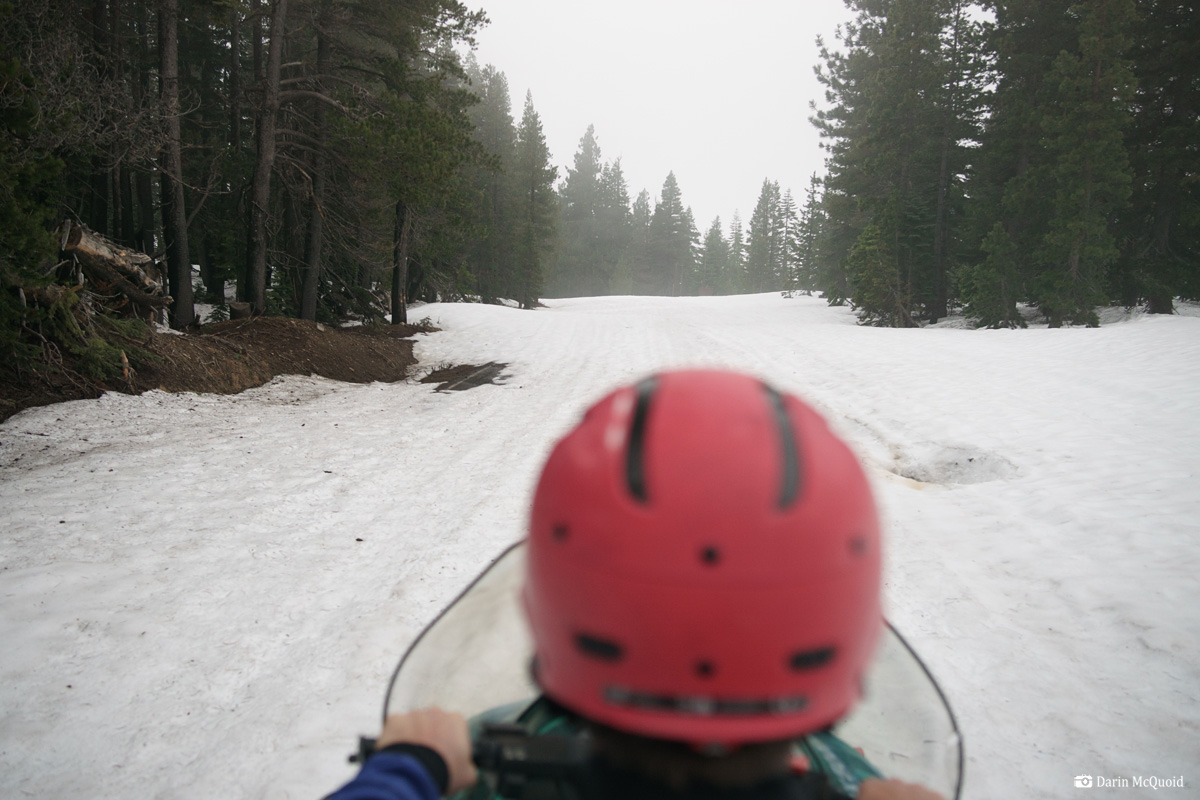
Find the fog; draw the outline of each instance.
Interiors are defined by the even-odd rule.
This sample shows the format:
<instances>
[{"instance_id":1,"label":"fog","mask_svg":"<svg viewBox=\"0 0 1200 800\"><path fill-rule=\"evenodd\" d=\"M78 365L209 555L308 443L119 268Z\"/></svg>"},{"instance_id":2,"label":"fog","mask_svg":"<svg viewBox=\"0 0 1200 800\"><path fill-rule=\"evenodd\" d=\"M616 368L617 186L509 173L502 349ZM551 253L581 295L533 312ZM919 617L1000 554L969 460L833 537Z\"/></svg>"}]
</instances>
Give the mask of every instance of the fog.
<instances>
[{"instance_id":1,"label":"fog","mask_svg":"<svg viewBox=\"0 0 1200 800\"><path fill-rule=\"evenodd\" d=\"M515 118L519 119L526 91L531 91L555 163L564 177L588 125L593 123L604 160L621 159L632 197L645 187L656 198L668 172L673 170L702 233L718 214L726 228L735 209L747 221L765 177L777 181L800 201L812 173L824 171L819 135L809 122L810 102L824 95L813 71L818 61L817 35L833 45L836 26L851 16L840 0L751 0L735 3L730 0L612 0L604 3L486 0L481 4L491 21L478 37L477 59L500 69L508 78Z\"/></svg>"}]
</instances>

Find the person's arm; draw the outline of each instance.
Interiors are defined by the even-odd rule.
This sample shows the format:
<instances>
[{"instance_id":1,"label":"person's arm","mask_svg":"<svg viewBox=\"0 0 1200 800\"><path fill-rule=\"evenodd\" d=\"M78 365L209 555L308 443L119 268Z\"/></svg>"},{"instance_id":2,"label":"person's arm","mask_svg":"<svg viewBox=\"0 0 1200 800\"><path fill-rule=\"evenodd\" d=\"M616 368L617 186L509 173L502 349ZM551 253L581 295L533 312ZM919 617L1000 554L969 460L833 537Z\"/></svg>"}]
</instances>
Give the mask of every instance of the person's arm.
<instances>
[{"instance_id":1,"label":"person's arm","mask_svg":"<svg viewBox=\"0 0 1200 800\"><path fill-rule=\"evenodd\" d=\"M860 784L857 800L943 800L942 796L917 784L912 784L893 779L886 780L870 779L864 781Z\"/></svg>"},{"instance_id":2,"label":"person's arm","mask_svg":"<svg viewBox=\"0 0 1200 800\"><path fill-rule=\"evenodd\" d=\"M466 723L462 716L437 709L425 709L389 717L377 741L375 754L370 757L356 777L326 800L434 800L444 794L452 794L470 786L476 781L476 771L471 759L471 744Z\"/></svg>"}]
</instances>

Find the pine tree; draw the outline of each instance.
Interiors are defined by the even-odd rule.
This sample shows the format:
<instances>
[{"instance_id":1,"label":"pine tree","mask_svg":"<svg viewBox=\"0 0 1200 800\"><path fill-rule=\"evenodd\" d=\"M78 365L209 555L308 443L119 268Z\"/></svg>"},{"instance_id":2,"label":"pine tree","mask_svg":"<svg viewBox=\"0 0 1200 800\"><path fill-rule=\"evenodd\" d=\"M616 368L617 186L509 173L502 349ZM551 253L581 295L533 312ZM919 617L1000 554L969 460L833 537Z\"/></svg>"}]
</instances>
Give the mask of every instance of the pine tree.
<instances>
[{"instance_id":1,"label":"pine tree","mask_svg":"<svg viewBox=\"0 0 1200 800\"><path fill-rule=\"evenodd\" d=\"M698 266L698 293L702 295L716 294L721 291L729 265L730 246L724 237L720 217L715 217L705 235Z\"/></svg>"},{"instance_id":2,"label":"pine tree","mask_svg":"<svg viewBox=\"0 0 1200 800\"><path fill-rule=\"evenodd\" d=\"M809 186L806 191L805 202L800 214L796 243L796 281L795 288L809 296L817 288L819 264L818 243L824 220L819 191L820 181L815 173L811 176Z\"/></svg>"},{"instance_id":3,"label":"pine tree","mask_svg":"<svg viewBox=\"0 0 1200 800\"><path fill-rule=\"evenodd\" d=\"M800 244L800 222L795 203L789 188L784 194L779 203L780 263L780 273L785 293L788 297L799 288L800 279L799 272Z\"/></svg>"},{"instance_id":4,"label":"pine tree","mask_svg":"<svg viewBox=\"0 0 1200 800\"><path fill-rule=\"evenodd\" d=\"M513 174L518 193L515 208L514 246L516 256L517 298L522 308L534 308L543 287L545 261L553 247L556 227L557 201L554 188L558 170L551 165L551 157L545 139L540 118L533 105L532 94L527 92L522 119L518 130Z\"/></svg>"},{"instance_id":5,"label":"pine tree","mask_svg":"<svg viewBox=\"0 0 1200 800\"><path fill-rule=\"evenodd\" d=\"M656 292L657 281L653 266L651 239L652 210L648 191L643 189L634 201L631 212L630 241L620 262L618 284L613 288L617 293L640 294L652 294Z\"/></svg>"},{"instance_id":6,"label":"pine tree","mask_svg":"<svg viewBox=\"0 0 1200 800\"><path fill-rule=\"evenodd\" d=\"M1015 309L1020 296L1021 286L1012 267L1019 259L1016 246L1003 222L996 222L981 246L985 259L980 263L962 268L959 277L959 291L964 304L964 314L976 320L978 325L992 328L1011 327L1026 327L1025 321Z\"/></svg>"},{"instance_id":7,"label":"pine tree","mask_svg":"<svg viewBox=\"0 0 1200 800\"><path fill-rule=\"evenodd\" d=\"M1053 191L1053 216L1036 258L1043 269L1034 284L1034 298L1053 328L1067 321L1098 326L1094 307L1105 300L1104 280L1107 268L1118 257L1117 243L1109 222L1124 209L1129 196L1131 176L1123 139L1132 98L1133 78L1125 53L1129 45L1126 33L1134 18L1133 0L1093 0L1075 7L1082 20L1078 51L1060 53L1048 77L1057 88L1057 101L1043 118L1042 126L1052 169L1044 173L1046 191Z\"/></svg>"},{"instance_id":8,"label":"pine tree","mask_svg":"<svg viewBox=\"0 0 1200 800\"><path fill-rule=\"evenodd\" d=\"M1036 258L1053 212L1053 192L1046 192L1043 176L1054 167L1044 146L1042 118L1056 102L1056 87L1047 77L1058 54L1074 47L1078 37L1075 18L1067 13L1071 0L1013 0L996 6L996 23L986 43L995 56L995 91L991 99L972 186L973 206L968 212L973 240L981 243L978 255L959 272L960 291L970 313L979 315L979 322L992 328L1025 326L1016 304L1030 299L1032 284L1041 268Z\"/></svg>"},{"instance_id":9,"label":"pine tree","mask_svg":"<svg viewBox=\"0 0 1200 800\"><path fill-rule=\"evenodd\" d=\"M847 261L847 271L854 290L853 305L862 321L869 324L894 327L914 327L909 292L895 268L895 254L891 251L896 238L889 215L879 215L862 230Z\"/></svg>"},{"instance_id":10,"label":"pine tree","mask_svg":"<svg viewBox=\"0 0 1200 800\"><path fill-rule=\"evenodd\" d=\"M746 251L746 245L740 212L734 210L730 225L729 255L722 294L737 294L747 291L747 280L745 271Z\"/></svg>"},{"instance_id":11,"label":"pine tree","mask_svg":"<svg viewBox=\"0 0 1200 800\"><path fill-rule=\"evenodd\" d=\"M765 179L754 211L750 218L747 242L746 270L749 290L754 293L781 289L785 278L781 275L783 243L780 188L777 182Z\"/></svg>"},{"instance_id":12,"label":"pine tree","mask_svg":"<svg viewBox=\"0 0 1200 800\"><path fill-rule=\"evenodd\" d=\"M630 242L632 226L629 191L621 165L621 160L617 158L614 162L605 164L600 177L600 197L597 213L597 294L614 292L617 284L619 267Z\"/></svg>"},{"instance_id":13,"label":"pine tree","mask_svg":"<svg viewBox=\"0 0 1200 800\"><path fill-rule=\"evenodd\" d=\"M601 200L601 176L603 164L593 125L589 125L580 143L560 191L561 215L558 250L549 281L554 294L572 296L602 294L607 292L608 276L599 275L597 267L599 259L599 228L598 217Z\"/></svg>"},{"instance_id":14,"label":"pine tree","mask_svg":"<svg viewBox=\"0 0 1200 800\"><path fill-rule=\"evenodd\" d=\"M1200 152L1195 145L1200 139L1200 16L1193 5L1164 0L1146 0L1138 4L1142 17L1131 29L1133 42L1130 50L1137 86L1133 107L1134 117L1126 136L1133 177L1130 210L1120 215L1118 239L1122 242L1122 255L1110 273L1111 293L1116 301L1130 307L1144 300L1150 313L1172 313L1176 295L1192 299L1200 298L1200 180Z\"/></svg>"},{"instance_id":15,"label":"pine tree","mask_svg":"<svg viewBox=\"0 0 1200 800\"><path fill-rule=\"evenodd\" d=\"M651 285L647 288L650 294L680 295L685 293L694 269L694 253L695 227L682 201L682 195L674 173L670 172L664 182L661 196L655 207L649 228Z\"/></svg>"},{"instance_id":16,"label":"pine tree","mask_svg":"<svg viewBox=\"0 0 1200 800\"><path fill-rule=\"evenodd\" d=\"M851 0L858 13L854 22L842 28L843 53L822 47L823 66L818 73L831 106L812 117L830 154L823 203L824 227L819 237L822 259L819 283L828 301L839 304L854 290L847 263L869 224L877 223L867 240L875 241L885 233L894 237L886 248L874 247L873 252L895 260L888 264L875 259L872 270L892 270L894 274L883 282L902 294L899 305L915 315L935 320L947 312L948 282L964 191L962 185L979 114L977 99L982 84L979 25L970 21L966 0L893 0L885 3ZM902 325L913 324L895 316L896 305L867 309L856 296L855 303L870 320L888 319Z\"/></svg>"},{"instance_id":17,"label":"pine tree","mask_svg":"<svg viewBox=\"0 0 1200 800\"><path fill-rule=\"evenodd\" d=\"M516 131L511 113L511 103L506 75L490 64L482 68L468 63L468 71L473 91L481 101L472 110L471 117L475 127L475 138L492 158L472 169L471 180L478 197L475 215L481 230L469 252L470 264L476 278L479 293L484 302L492 302L514 289L512 232L513 188L511 175L514 165L516 142Z\"/></svg>"}]
</instances>

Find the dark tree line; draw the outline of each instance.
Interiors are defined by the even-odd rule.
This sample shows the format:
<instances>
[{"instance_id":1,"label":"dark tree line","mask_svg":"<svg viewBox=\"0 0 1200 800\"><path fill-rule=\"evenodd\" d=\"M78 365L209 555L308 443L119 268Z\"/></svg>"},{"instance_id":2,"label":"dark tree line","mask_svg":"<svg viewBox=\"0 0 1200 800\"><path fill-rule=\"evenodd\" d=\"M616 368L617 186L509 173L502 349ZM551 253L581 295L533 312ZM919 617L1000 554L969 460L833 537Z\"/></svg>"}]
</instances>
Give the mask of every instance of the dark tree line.
<instances>
[{"instance_id":1,"label":"dark tree line","mask_svg":"<svg viewBox=\"0 0 1200 800\"><path fill-rule=\"evenodd\" d=\"M803 288L819 288L832 303L850 302L866 322L904 327L941 318L956 304L985 326L1024 326L1018 305L1035 307L1051 326L1098 323L1095 307L1108 304L1145 305L1150 312L1171 313L1175 297L1200 297L1200 56L1200 17L1193 3L1162 0L1017 0L987 4L950 0L848 0L856 19L841 29L839 50L824 49L819 76L827 89L825 106L812 118L826 140L828 172L808 219L817 222L812 259L803 268Z\"/></svg>"},{"instance_id":2,"label":"dark tree line","mask_svg":"<svg viewBox=\"0 0 1200 800\"><path fill-rule=\"evenodd\" d=\"M25 0L0 6L0 217L0 346L7 354L29 354L29 337L57 312L31 304L35 288L62 279L55 232L64 220L76 221L123 246L150 253L166 265L171 325L181 328L196 321L195 302L246 301L253 311L335 321L350 316L405 321L408 300L480 294L535 303L553 238L555 173L531 98L518 125L492 139L482 113L493 90L504 77L494 70L469 77L461 56L486 18L454 0ZM193 265L199 265L198 297L193 298Z\"/></svg>"},{"instance_id":3,"label":"dark tree line","mask_svg":"<svg viewBox=\"0 0 1200 800\"><path fill-rule=\"evenodd\" d=\"M19 356L62 309L40 308L27 289L72 281L57 260L59 226L69 219L164 262L174 327L195 321L195 302L245 301L254 311L333 321L351 316L403 322L410 300L467 297L535 305L539 296L820 291L832 303L850 303L868 323L908 327L961 309L988 327L1024 325L1023 308L1036 308L1051 325L1096 323L1096 305L1119 304L1170 313L1175 297L1200 298L1200 20L1193 3L1162 0L1014 0L997 4L956 0L846 0L855 15L817 67L827 100L812 118L825 139L828 172L797 197L768 177L749 218L714 219L702 234L672 172L657 193L632 196L619 160L604 161L595 129L589 128L560 181L530 96L516 115L503 71L463 57L485 17L452 0L24 0L0 5L0 347ZM199 265L198 298L192 298L192 265ZM77 302L73 292L53 295L55 303Z\"/></svg>"}]
</instances>

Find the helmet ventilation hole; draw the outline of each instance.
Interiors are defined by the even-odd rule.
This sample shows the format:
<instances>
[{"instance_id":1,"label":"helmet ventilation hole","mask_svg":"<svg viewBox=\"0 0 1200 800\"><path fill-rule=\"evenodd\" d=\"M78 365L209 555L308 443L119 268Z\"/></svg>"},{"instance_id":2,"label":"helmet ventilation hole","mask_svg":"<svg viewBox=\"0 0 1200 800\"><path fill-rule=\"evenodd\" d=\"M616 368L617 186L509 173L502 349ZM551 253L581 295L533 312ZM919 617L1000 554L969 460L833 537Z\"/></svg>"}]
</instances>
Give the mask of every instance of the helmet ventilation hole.
<instances>
[{"instance_id":1,"label":"helmet ventilation hole","mask_svg":"<svg viewBox=\"0 0 1200 800\"><path fill-rule=\"evenodd\" d=\"M859 535L852 538L850 542L850 550L853 556L862 556L866 554L868 547L866 536Z\"/></svg>"},{"instance_id":2,"label":"helmet ventilation hole","mask_svg":"<svg viewBox=\"0 0 1200 800\"><path fill-rule=\"evenodd\" d=\"M568 527L564 524L558 524L553 526L551 533L554 540L557 541L565 541L568 537Z\"/></svg>"},{"instance_id":3,"label":"helmet ventilation hole","mask_svg":"<svg viewBox=\"0 0 1200 800\"><path fill-rule=\"evenodd\" d=\"M705 678L710 678L715 674L716 670L715 666L711 661L705 660L700 660L695 665L695 672L698 677Z\"/></svg>"},{"instance_id":4,"label":"helmet ventilation hole","mask_svg":"<svg viewBox=\"0 0 1200 800\"><path fill-rule=\"evenodd\" d=\"M832 646L818 649L798 651L791 655L788 663L791 670L796 671L802 671L822 667L833 659L836 650Z\"/></svg>"},{"instance_id":5,"label":"helmet ventilation hole","mask_svg":"<svg viewBox=\"0 0 1200 800\"><path fill-rule=\"evenodd\" d=\"M715 566L720 562L721 556L720 550L714 546L708 546L702 549L700 556L702 563L708 566Z\"/></svg>"},{"instance_id":6,"label":"helmet ventilation hole","mask_svg":"<svg viewBox=\"0 0 1200 800\"><path fill-rule=\"evenodd\" d=\"M598 660L612 662L620 661L623 657L623 648L616 642L587 634L581 633L576 635L575 640L576 647L585 655Z\"/></svg>"}]
</instances>

